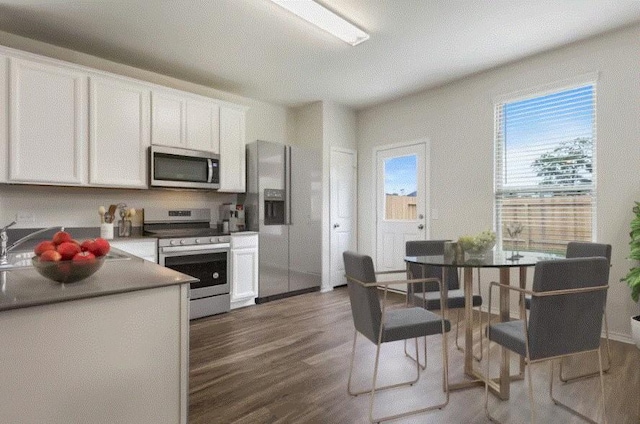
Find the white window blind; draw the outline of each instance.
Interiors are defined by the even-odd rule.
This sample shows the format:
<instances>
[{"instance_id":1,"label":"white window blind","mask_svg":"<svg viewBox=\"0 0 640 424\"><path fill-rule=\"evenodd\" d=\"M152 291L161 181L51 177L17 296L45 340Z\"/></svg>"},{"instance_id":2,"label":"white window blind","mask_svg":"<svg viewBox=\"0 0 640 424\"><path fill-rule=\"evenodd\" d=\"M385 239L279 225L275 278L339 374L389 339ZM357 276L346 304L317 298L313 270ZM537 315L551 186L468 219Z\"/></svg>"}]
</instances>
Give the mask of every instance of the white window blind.
<instances>
[{"instance_id":1,"label":"white window blind","mask_svg":"<svg viewBox=\"0 0 640 424\"><path fill-rule=\"evenodd\" d=\"M596 83L593 82L499 102L495 104L495 197L496 229L503 250L564 252L568 241L592 241L595 224L595 203L596 183L595 160L596 128ZM524 229L518 236L509 235L506 228L520 223Z\"/></svg>"}]
</instances>

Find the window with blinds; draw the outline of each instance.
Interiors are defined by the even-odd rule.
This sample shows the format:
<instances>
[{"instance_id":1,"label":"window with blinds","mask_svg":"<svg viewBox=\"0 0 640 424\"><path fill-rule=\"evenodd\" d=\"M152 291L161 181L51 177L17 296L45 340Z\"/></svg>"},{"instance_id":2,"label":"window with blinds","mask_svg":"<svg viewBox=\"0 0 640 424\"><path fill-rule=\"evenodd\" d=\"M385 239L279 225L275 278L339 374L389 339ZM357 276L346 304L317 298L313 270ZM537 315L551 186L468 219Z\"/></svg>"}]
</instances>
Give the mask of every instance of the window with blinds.
<instances>
[{"instance_id":1,"label":"window with blinds","mask_svg":"<svg viewBox=\"0 0 640 424\"><path fill-rule=\"evenodd\" d=\"M541 251L564 253L568 241L592 241L595 227L595 197L596 189L595 154L596 132L596 82L589 82L562 89L496 102L495 107L495 195L496 231L503 250Z\"/></svg>"}]
</instances>

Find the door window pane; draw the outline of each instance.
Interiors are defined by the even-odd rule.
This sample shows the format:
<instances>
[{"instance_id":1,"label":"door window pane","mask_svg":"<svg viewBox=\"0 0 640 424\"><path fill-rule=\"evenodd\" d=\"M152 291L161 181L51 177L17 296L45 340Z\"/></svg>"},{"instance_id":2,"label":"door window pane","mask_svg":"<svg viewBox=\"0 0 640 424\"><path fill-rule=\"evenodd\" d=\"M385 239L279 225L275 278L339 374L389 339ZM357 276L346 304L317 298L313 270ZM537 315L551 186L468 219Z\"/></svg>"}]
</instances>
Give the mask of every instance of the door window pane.
<instances>
[{"instance_id":1,"label":"door window pane","mask_svg":"<svg viewBox=\"0 0 640 424\"><path fill-rule=\"evenodd\" d=\"M416 203L417 195L417 155L404 156L391 158L384 160L385 214L385 220L416 220L417 214L417 207Z\"/></svg>"}]
</instances>

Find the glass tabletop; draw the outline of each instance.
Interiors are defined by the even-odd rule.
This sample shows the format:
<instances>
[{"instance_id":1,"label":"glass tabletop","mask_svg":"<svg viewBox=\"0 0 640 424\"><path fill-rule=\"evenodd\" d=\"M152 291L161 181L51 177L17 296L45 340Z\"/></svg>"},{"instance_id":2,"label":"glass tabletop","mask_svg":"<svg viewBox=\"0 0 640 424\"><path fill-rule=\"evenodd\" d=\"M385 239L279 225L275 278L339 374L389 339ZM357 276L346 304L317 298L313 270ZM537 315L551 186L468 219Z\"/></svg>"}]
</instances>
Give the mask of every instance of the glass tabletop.
<instances>
[{"instance_id":1,"label":"glass tabletop","mask_svg":"<svg viewBox=\"0 0 640 424\"><path fill-rule=\"evenodd\" d=\"M436 255L432 256L405 256L405 262L426 265L448 267L457 267L497 268L512 267L534 266L538 262L544 260L555 260L565 258L561 255L538 252L520 252L521 257L517 259L511 259L513 252L509 251L489 251L483 259L477 258L466 258L462 261L457 261L455 256Z\"/></svg>"}]
</instances>

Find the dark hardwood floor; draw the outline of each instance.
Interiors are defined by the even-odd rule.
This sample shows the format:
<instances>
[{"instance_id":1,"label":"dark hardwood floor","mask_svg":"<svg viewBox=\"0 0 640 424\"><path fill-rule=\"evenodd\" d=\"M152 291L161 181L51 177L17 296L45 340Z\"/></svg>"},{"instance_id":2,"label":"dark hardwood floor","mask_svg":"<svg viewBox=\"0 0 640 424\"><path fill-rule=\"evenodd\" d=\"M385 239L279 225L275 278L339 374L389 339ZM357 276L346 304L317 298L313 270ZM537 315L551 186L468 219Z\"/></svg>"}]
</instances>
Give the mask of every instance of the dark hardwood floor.
<instances>
[{"instance_id":1,"label":"dark hardwood floor","mask_svg":"<svg viewBox=\"0 0 640 424\"><path fill-rule=\"evenodd\" d=\"M189 422L193 424L217 423L367 423L368 395L352 397L347 394L346 388L353 334L351 312L346 288L340 288L328 293L311 293L236 310L226 314L192 321L190 337L190 371ZM640 397L640 353L634 346L612 341L613 367L605 376L608 423L638 423L638 405ZM376 412L381 413L394 413L398 407L432 403L442 400L440 337L429 337L429 366L417 385L383 392L377 398ZM484 411L484 389L480 387L451 393L450 403L442 410L397 421L404 423L488 423ZM534 384L539 422L578 423L582 421L553 405L548 396L549 367L545 363L533 366ZM597 377L559 386L553 393L599 420L599 387ZM495 415L509 422L529 422L529 406L525 381L512 383L510 401L499 401L490 395L490 407ZM403 353L403 344L399 342L386 345L382 349L381 383L410 376L415 369ZM365 388L372 373L375 346L360 335L357 347L355 384ZM453 330L449 335L450 381L464 380L462 373L463 354L455 349ZM575 372L594 363L592 358L583 358L572 363ZM496 353L492 358L492 365L499 361Z\"/></svg>"}]
</instances>

